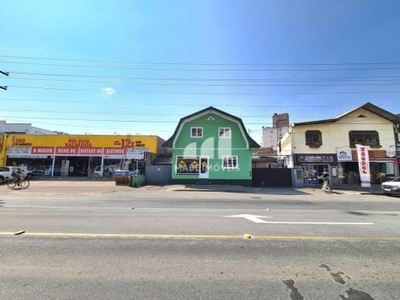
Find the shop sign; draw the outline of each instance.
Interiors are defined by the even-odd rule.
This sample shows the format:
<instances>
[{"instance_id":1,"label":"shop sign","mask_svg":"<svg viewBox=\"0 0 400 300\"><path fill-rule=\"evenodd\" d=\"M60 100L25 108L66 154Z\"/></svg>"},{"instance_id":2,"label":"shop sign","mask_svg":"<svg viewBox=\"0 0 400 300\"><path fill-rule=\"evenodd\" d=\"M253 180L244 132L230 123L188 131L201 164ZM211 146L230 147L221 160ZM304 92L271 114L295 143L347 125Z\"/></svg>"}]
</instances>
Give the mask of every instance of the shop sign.
<instances>
[{"instance_id":1,"label":"shop sign","mask_svg":"<svg viewBox=\"0 0 400 300\"><path fill-rule=\"evenodd\" d=\"M79 150L79 154L85 156L91 156L102 155L103 153L103 148L95 147L97 148L80 148Z\"/></svg>"},{"instance_id":2,"label":"shop sign","mask_svg":"<svg viewBox=\"0 0 400 300\"><path fill-rule=\"evenodd\" d=\"M78 155L78 148L70 147L56 147L56 155Z\"/></svg>"},{"instance_id":3,"label":"shop sign","mask_svg":"<svg viewBox=\"0 0 400 300\"><path fill-rule=\"evenodd\" d=\"M352 153L350 149L343 149L341 150L337 150L337 160L340 161L352 161Z\"/></svg>"},{"instance_id":4,"label":"shop sign","mask_svg":"<svg viewBox=\"0 0 400 300\"><path fill-rule=\"evenodd\" d=\"M332 154L321 154L315 155L306 154L302 155L299 155L297 156L299 164L304 163L323 163L321 162L327 163L331 163L335 162L335 156Z\"/></svg>"},{"instance_id":5,"label":"shop sign","mask_svg":"<svg viewBox=\"0 0 400 300\"><path fill-rule=\"evenodd\" d=\"M396 155L396 151L392 150L386 150L386 155L391 158L395 157Z\"/></svg>"},{"instance_id":6,"label":"shop sign","mask_svg":"<svg viewBox=\"0 0 400 300\"><path fill-rule=\"evenodd\" d=\"M31 153L31 147L9 147L7 150L7 155L14 156L21 156L30 155Z\"/></svg>"},{"instance_id":7,"label":"shop sign","mask_svg":"<svg viewBox=\"0 0 400 300\"><path fill-rule=\"evenodd\" d=\"M27 140L25 137L19 137L19 138L15 136L12 136L11 139L12 147L17 146L29 146L33 145L29 142Z\"/></svg>"},{"instance_id":8,"label":"shop sign","mask_svg":"<svg viewBox=\"0 0 400 300\"><path fill-rule=\"evenodd\" d=\"M32 147L31 154L36 155L53 155L54 153L54 147Z\"/></svg>"},{"instance_id":9,"label":"shop sign","mask_svg":"<svg viewBox=\"0 0 400 300\"><path fill-rule=\"evenodd\" d=\"M129 159L143 160L144 158L145 152L146 151L137 149L129 148L128 150L127 148L127 153L126 157Z\"/></svg>"},{"instance_id":10,"label":"shop sign","mask_svg":"<svg viewBox=\"0 0 400 300\"><path fill-rule=\"evenodd\" d=\"M370 173L369 160L369 156L368 149L364 146L356 144L357 151L358 161L360 173L361 185L363 187L369 187L371 186Z\"/></svg>"},{"instance_id":11,"label":"shop sign","mask_svg":"<svg viewBox=\"0 0 400 300\"><path fill-rule=\"evenodd\" d=\"M133 148L147 150L153 153L156 153L158 149L159 138L156 136L138 136L134 135L130 136L114 135L37 135L13 134L7 139L3 138L3 144L7 147L25 146L38 147L50 147L75 149L80 148L118 148L122 149L129 148ZM61 153L65 155L69 153Z\"/></svg>"},{"instance_id":12,"label":"shop sign","mask_svg":"<svg viewBox=\"0 0 400 300\"><path fill-rule=\"evenodd\" d=\"M104 155L112 156L113 155L124 155L125 153L125 149L121 148L104 148Z\"/></svg>"}]
</instances>

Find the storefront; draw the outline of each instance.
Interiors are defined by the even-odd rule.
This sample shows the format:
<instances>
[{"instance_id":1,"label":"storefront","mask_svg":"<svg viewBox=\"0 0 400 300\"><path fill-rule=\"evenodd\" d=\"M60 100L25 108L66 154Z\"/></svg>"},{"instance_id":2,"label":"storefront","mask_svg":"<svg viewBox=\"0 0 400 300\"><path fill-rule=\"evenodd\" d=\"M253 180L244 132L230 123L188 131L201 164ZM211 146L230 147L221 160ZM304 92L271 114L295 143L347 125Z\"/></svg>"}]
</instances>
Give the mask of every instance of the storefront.
<instances>
[{"instance_id":1,"label":"storefront","mask_svg":"<svg viewBox=\"0 0 400 300\"><path fill-rule=\"evenodd\" d=\"M395 151L375 150L368 150L369 158L369 167L371 175L371 184L381 184L383 181L391 179L397 176L397 160ZM338 163L338 177L340 185L359 186L360 184L359 168L357 154L357 150L342 149L337 151Z\"/></svg>"},{"instance_id":2,"label":"storefront","mask_svg":"<svg viewBox=\"0 0 400 300\"><path fill-rule=\"evenodd\" d=\"M336 155L327 153L325 154L296 154L294 157L296 167L297 166L301 166L303 170L304 180L304 185L318 185L322 183L319 177L325 173L331 174L331 169L337 166L337 162Z\"/></svg>"},{"instance_id":3,"label":"storefront","mask_svg":"<svg viewBox=\"0 0 400 300\"><path fill-rule=\"evenodd\" d=\"M146 164L149 163L147 159L150 154L157 154L163 140L156 136L134 136L130 137L111 135L86 135L82 136L66 135L4 135L2 141L4 143L2 154L3 165L23 165L34 172L35 176L75 176L104 177L111 176L112 172L117 169L132 170L138 170L139 174L144 174Z\"/></svg>"},{"instance_id":4,"label":"storefront","mask_svg":"<svg viewBox=\"0 0 400 300\"><path fill-rule=\"evenodd\" d=\"M294 158L296 166L301 166L303 170L305 185L320 185L322 182L320 176L327 173L333 185L348 186L360 186L360 181L357 151L349 149L340 149L334 154L296 154ZM392 178L398 175L396 154L394 151L376 150L369 150L369 164L371 176L371 184L381 184L381 182Z\"/></svg>"},{"instance_id":5,"label":"storefront","mask_svg":"<svg viewBox=\"0 0 400 300\"><path fill-rule=\"evenodd\" d=\"M360 186L360 173L358 163L357 151L349 149L340 149L334 154L324 153L326 154L296 154L294 157L296 166L302 166L304 177L304 185L309 186L322 184L320 177L321 175L328 174L330 180L332 185L347 186ZM375 150L369 150L369 168L371 175L371 184L381 184L383 181L391 179L398 175L398 164L395 151Z\"/></svg>"}]
</instances>

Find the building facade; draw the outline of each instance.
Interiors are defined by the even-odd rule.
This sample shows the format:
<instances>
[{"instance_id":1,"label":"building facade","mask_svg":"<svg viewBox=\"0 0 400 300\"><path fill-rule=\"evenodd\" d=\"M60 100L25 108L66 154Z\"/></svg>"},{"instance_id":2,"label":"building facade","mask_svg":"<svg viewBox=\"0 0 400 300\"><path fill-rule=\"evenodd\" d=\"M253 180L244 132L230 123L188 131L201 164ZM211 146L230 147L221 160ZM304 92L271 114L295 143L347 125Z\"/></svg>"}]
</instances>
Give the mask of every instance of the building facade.
<instances>
[{"instance_id":1,"label":"building facade","mask_svg":"<svg viewBox=\"0 0 400 300\"><path fill-rule=\"evenodd\" d=\"M72 135L4 134L0 136L0 166L11 165L23 166L33 171L35 175L50 176L78 176L101 177L111 176L113 170L122 168L125 170L139 170L143 175L146 166L156 154L162 151L161 144L165 141L157 136L143 136L135 135L131 136L113 135Z\"/></svg>"},{"instance_id":2,"label":"building facade","mask_svg":"<svg viewBox=\"0 0 400 300\"><path fill-rule=\"evenodd\" d=\"M180 120L173 135L164 143L163 147L172 149L172 183L196 183L202 181L219 184L235 184L247 186L252 186L252 149L260 147L248 134L241 119L213 107L209 107L205 109L185 117Z\"/></svg>"},{"instance_id":3,"label":"building facade","mask_svg":"<svg viewBox=\"0 0 400 300\"><path fill-rule=\"evenodd\" d=\"M45 129L33 126L32 125L31 123L9 123L3 120L0 120L0 134L60 134L59 132L47 130Z\"/></svg>"},{"instance_id":4,"label":"building facade","mask_svg":"<svg viewBox=\"0 0 400 300\"><path fill-rule=\"evenodd\" d=\"M272 127L262 127L262 147L271 149L276 152L280 141L289 128L289 114L285 113L279 114L275 113L272 117L273 125Z\"/></svg>"},{"instance_id":5,"label":"building facade","mask_svg":"<svg viewBox=\"0 0 400 300\"><path fill-rule=\"evenodd\" d=\"M365 146L368 150L369 156L369 166L371 174L371 184L379 184L387 176L394 176L399 174L396 148L397 139L394 130L394 125L397 119L395 115L370 103L367 103L330 119L298 123L293 124L288 132L282 139L279 155L284 158L287 167L302 169L304 184L309 185L319 184L318 177L325 173L329 174L332 184L355 186L360 185L360 172L358 166L358 158L356 148L357 144Z\"/></svg>"}]
</instances>

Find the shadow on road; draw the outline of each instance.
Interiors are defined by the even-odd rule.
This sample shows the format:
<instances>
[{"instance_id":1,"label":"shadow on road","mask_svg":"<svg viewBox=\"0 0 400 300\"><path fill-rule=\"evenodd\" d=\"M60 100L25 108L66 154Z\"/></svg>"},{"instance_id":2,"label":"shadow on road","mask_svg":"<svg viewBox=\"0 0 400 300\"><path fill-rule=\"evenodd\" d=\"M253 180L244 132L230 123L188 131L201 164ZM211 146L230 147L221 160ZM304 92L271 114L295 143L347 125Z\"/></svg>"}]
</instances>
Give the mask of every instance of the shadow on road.
<instances>
[{"instance_id":1,"label":"shadow on road","mask_svg":"<svg viewBox=\"0 0 400 300\"><path fill-rule=\"evenodd\" d=\"M249 187L230 185L185 185L177 188L173 191L194 192L220 192L242 193L263 194L267 194L288 195L307 195L311 193L299 189L291 188L269 188ZM315 189L315 191L319 191L319 189Z\"/></svg>"}]
</instances>

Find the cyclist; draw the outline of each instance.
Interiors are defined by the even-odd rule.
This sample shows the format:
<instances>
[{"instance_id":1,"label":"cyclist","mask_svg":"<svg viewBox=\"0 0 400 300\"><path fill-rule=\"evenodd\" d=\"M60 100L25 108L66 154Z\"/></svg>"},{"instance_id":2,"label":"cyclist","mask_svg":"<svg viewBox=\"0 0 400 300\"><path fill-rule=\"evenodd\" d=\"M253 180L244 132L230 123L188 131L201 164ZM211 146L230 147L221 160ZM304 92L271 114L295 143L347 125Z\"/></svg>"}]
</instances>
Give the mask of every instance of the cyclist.
<instances>
[{"instance_id":1,"label":"cyclist","mask_svg":"<svg viewBox=\"0 0 400 300\"><path fill-rule=\"evenodd\" d=\"M24 172L21 168L19 168L14 172L14 176L17 180L17 184L20 185L22 181L25 177L26 176Z\"/></svg>"}]
</instances>

